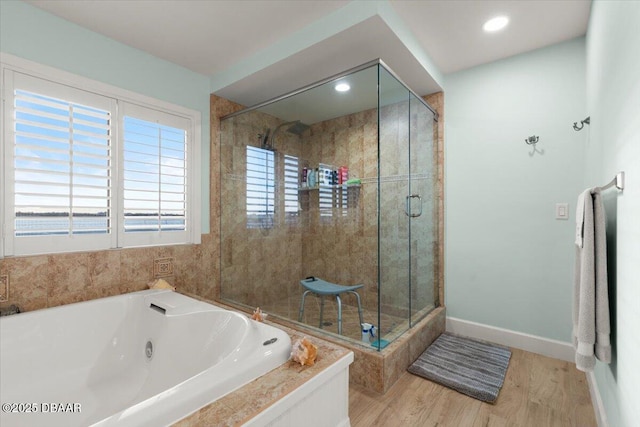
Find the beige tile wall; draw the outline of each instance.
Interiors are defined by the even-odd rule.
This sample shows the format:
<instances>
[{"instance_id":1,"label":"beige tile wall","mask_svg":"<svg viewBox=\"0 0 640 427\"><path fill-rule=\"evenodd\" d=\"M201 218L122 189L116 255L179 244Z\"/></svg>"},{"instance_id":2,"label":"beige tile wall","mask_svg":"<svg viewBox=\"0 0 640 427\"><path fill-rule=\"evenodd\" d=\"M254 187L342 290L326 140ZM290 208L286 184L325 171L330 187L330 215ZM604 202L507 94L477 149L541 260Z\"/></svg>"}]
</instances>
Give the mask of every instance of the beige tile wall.
<instances>
[{"instance_id":1,"label":"beige tile wall","mask_svg":"<svg viewBox=\"0 0 640 427\"><path fill-rule=\"evenodd\" d=\"M374 179L377 175L377 114L375 110L369 110L322 122L312 125L303 142L303 157L309 167L315 168L322 162L336 167L345 166L349 168L349 177L363 179L362 187L347 188L347 209L334 208L329 216L321 216L319 210L319 191L310 191L302 194L303 215L307 217L308 226L303 237L303 255L302 259L303 277L316 276L331 282L346 285L365 284L364 288L359 291L364 307L377 308L377 235L376 184ZM356 305L352 296L345 296L344 303ZM342 197L342 191L334 191L334 197ZM372 323L376 319L364 319Z\"/></svg>"},{"instance_id":2,"label":"beige tile wall","mask_svg":"<svg viewBox=\"0 0 640 427\"><path fill-rule=\"evenodd\" d=\"M212 251L203 250L204 244L196 245L172 246L44 255L24 257L8 257L0 261L0 274L9 276L10 287L9 300L1 305L17 304L23 311L28 311L88 300L146 289L148 283L154 279L154 260L158 258L172 258L174 267L173 275L163 278L175 286L188 292L201 293L205 282L205 269L199 267L205 263L211 264ZM211 239L207 236L203 236L210 244Z\"/></svg>"},{"instance_id":3,"label":"beige tile wall","mask_svg":"<svg viewBox=\"0 0 640 427\"><path fill-rule=\"evenodd\" d=\"M423 97L437 112L439 116L434 136L437 140L436 148L437 180L437 209L438 239L435 245L437 249L437 262L434 271L438 285L437 289L439 305L444 305L445 301L444 294L444 273L445 269L444 242L444 219L445 215L444 208L444 176L445 154L445 101L443 92L439 92Z\"/></svg>"},{"instance_id":4,"label":"beige tile wall","mask_svg":"<svg viewBox=\"0 0 640 427\"><path fill-rule=\"evenodd\" d=\"M284 214L284 185L282 180L276 180L276 214L271 221L258 228L248 228L246 212L246 146L260 147L260 134L265 134L269 128L272 132L282 122L272 116L253 111L222 122L220 157L222 170L220 223L221 227L221 294L223 298L253 306L268 307L286 298L289 293L295 289L301 276L301 225L298 220L288 221ZM277 135L275 157L276 176L283 176L284 154L301 157L301 145L298 137L283 129Z\"/></svg>"},{"instance_id":5,"label":"beige tile wall","mask_svg":"<svg viewBox=\"0 0 640 427\"><path fill-rule=\"evenodd\" d=\"M224 122L223 134L229 140L221 142L223 165L222 200L224 206L222 219L222 287L223 297L252 306L268 306L276 301L297 300L303 289L298 282L301 278L313 275L340 284L366 284L360 292L365 307L375 311L378 304L377 277L377 149L377 110L369 110L314 124L302 135L301 142L296 138L283 139L287 132L280 133L276 148L280 157L284 152L301 158L304 166L315 168L320 163L349 167L350 177L363 178L363 187L349 189L347 209L335 208L330 216L321 216L319 209L319 194L317 190L300 192L301 215L296 227L287 227L281 219L269 230L247 229L244 215L245 185L245 145L259 145L257 134L276 127L281 121L262 113L250 112ZM398 289L395 283L408 283L408 267L402 260L402 253L406 253L407 223L398 194L407 194L406 183L394 182L393 178L407 169L406 147L399 147L407 138L408 103L386 106L381 113L381 132L385 143L382 147L381 175L390 180L382 186L382 213L386 217L381 237L383 265L382 279L387 285L381 297L384 312L391 314L407 316L408 289ZM420 121L413 116L411 134L419 135L413 158L425 159L422 164L412 163L413 170L425 169L436 161L439 165L437 171L423 179L422 195L432 193L432 187L438 186L437 194L424 201L423 227L413 227L412 252L418 254L412 264L413 282L423 284L413 288L413 300L421 308L439 300L442 286L441 270L437 258L441 253L441 225L434 231L430 224L441 223L442 169L440 152L443 139L439 138L442 119L435 128L431 121ZM442 106L442 95L428 98ZM432 146L433 152L419 152L423 148ZM297 307L290 307L290 314L295 316ZM355 304L348 295L344 303ZM333 197L341 197L341 191L336 191ZM435 278L439 286L431 287ZM437 138L437 145L432 145L431 140Z\"/></svg>"}]
</instances>

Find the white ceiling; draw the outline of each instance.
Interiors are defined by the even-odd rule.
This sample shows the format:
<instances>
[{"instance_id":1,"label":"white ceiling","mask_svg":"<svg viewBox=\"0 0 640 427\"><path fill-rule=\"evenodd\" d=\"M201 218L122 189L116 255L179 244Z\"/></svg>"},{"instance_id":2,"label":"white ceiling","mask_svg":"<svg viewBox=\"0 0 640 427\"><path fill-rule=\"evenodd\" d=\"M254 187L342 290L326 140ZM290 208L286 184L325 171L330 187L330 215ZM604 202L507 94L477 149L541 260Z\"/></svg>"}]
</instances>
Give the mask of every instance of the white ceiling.
<instances>
[{"instance_id":1,"label":"white ceiling","mask_svg":"<svg viewBox=\"0 0 640 427\"><path fill-rule=\"evenodd\" d=\"M26 2L103 35L204 75L212 75L288 36L330 12L347 4L346 0L333 1L239 0L26 0Z\"/></svg>"},{"instance_id":2,"label":"white ceiling","mask_svg":"<svg viewBox=\"0 0 640 427\"><path fill-rule=\"evenodd\" d=\"M533 0L503 0L499 1L475 0L453 0L441 1L432 0L428 1L392 1L391 3L433 59L443 73L447 74L581 36L586 34L591 5L591 0ZM503 32L488 34L483 32L482 26L485 21L499 15L507 15L510 19L510 24Z\"/></svg>"},{"instance_id":3,"label":"white ceiling","mask_svg":"<svg viewBox=\"0 0 640 427\"><path fill-rule=\"evenodd\" d=\"M435 1L395 0L371 3L360 0L357 5L345 0L299 1L263 0L227 1L215 0L27 0L31 4L91 30L211 78L224 75L248 64L237 77L213 88L216 94L245 105L253 105L376 58L382 58L413 90L422 95L441 90L441 84L425 68L419 54L425 51L443 75L580 36L586 33L591 4L590 0ZM330 17L335 22L344 21L341 11L365 9L365 5L382 10L297 50L281 49L282 55L271 63L263 57L320 31L312 25ZM480 29L485 20L498 14L508 14L512 21L504 32L487 35ZM410 30L409 36L400 32ZM401 22L399 31L396 17Z\"/></svg>"}]
</instances>

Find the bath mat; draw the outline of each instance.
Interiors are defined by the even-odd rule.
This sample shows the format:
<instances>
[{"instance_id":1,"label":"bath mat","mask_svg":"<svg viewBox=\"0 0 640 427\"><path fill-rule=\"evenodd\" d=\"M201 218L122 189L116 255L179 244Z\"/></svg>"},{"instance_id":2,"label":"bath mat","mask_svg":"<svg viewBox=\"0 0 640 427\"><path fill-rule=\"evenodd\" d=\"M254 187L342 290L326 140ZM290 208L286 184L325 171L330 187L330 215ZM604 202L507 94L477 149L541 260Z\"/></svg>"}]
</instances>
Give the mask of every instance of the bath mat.
<instances>
[{"instance_id":1,"label":"bath mat","mask_svg":"<svg viewBox=\"0 0 640 427\"><path fill-rule=\"evenodd\" d=\"M494 403L503 384L511 353L508 348L482 342L448 333L444 333L437 338L413 364L409 366L408 371L414 374L430 380L482 401Z\"/></svg>"}]
</instances>

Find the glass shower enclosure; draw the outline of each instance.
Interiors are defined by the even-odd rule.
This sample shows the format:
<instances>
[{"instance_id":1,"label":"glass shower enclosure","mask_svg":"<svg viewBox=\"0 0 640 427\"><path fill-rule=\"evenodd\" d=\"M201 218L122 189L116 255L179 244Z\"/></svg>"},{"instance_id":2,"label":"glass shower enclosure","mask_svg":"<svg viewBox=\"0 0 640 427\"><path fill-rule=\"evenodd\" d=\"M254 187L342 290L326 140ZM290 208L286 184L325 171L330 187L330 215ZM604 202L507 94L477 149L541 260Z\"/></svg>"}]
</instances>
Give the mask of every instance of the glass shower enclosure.
<instances>
[{"instance_id":1,"label":"glass shower enclosure","mask_svg":"<svg viewBox=\"0 0 640 427\"><path fill-rule=\"evenodd\" d=\"M313 330L381 350L439 305L437 281L437 238L436 113L427 103L406 87L382 61L376 60L260 105L237 112L222 119L220 152L221 300L251 311L257 307L271 316L294 323L295 327Z\"/></svg>"}]
</instances>

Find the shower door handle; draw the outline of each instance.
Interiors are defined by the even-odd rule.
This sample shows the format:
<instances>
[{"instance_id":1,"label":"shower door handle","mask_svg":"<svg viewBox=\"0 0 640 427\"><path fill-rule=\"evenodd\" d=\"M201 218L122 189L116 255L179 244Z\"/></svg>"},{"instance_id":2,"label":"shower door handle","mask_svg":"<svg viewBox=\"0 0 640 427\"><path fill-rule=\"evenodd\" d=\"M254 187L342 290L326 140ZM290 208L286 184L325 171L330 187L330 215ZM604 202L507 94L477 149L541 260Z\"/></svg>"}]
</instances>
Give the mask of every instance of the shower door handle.
<instances>
[{"instance_id":1,"label":"shower door handle","mask_svg":"<svg viewBox=\"0 0 640 427\"><path fill-rule=\"evenodd\" d=\"M422 215L423 208L422 207L422 199L420 195L418 194L414 194L406 196L406 201L405 214L410 217L413 218L418 217ZM420 208L419 212L414 214L411 210L411 199L414 199L412 198L417 198L420 202L419 206Z\"/></svg>"}]
</instances>

